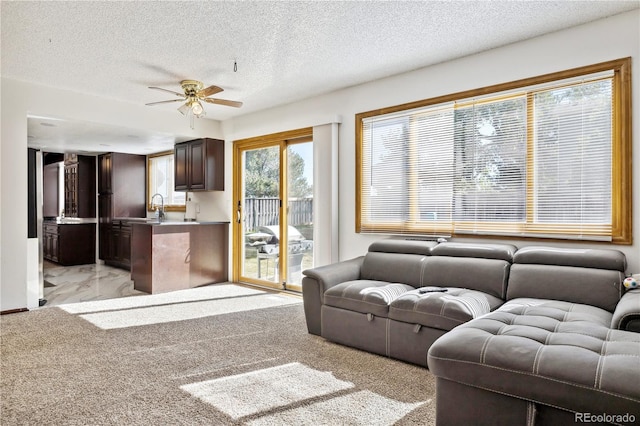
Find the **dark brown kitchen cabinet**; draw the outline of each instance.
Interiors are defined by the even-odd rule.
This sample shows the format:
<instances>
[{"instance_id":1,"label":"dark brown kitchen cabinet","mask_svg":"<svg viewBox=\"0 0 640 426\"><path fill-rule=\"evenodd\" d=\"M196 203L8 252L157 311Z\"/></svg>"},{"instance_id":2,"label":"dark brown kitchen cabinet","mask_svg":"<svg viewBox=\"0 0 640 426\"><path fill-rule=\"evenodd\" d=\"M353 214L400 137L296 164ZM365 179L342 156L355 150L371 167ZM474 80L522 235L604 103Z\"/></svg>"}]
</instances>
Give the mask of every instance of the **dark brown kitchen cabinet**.
<instances>
[{"instance_id":1,"label":"dark brown kitchen cabinet","mask_svg":"<svg viewBox=\"0 0 640 426\"><path fill-rule=\"evenodd\" d=\"M134 282L134 289L150 293L161 293L228 281L228 240L229 222L189 223L177 225L133 222L131 278Z\"/></svg>"},{"instance_id":2,"label":"dark brown kitchen cabinet","mask_svg":"<svg viewBox=\"0 0 640 426\"><path fill-rule=\"evenodd\" d=\"M112 159L113 154L108 154L100 155L98 158L98 194L112 193L111 181Z\"/></svg>"},{"instance_id":3,"label":"dark brown kitchen cabinet","mask_svg":"<svg viewBox=\"0 0 640 426\"><path fill-rule=\"evenodd\" d=\"M52 225L44 223L43 228L43 258L53 262L58 262L58 225L54 224Z\"/></svg>"},{"instance_id":4,"label":"dark brown kitchen cabinet","mask_svg":"<svg viewBox=\"0 0 640 426\"><path fill-rule=\"evenodd\" d=\"M51 163L53 164L48 164L43 167L43 217L57 217L60 213L61 207L59 204L59 177L60 163Z\"/></svg>"},{"instance_id":5,"label":"dark brown kitchen cabinet","mask_svg":"<svg viewBox=\"0 0 640 426\"><path fill-rule=\"evenodd\" d=\"M84 156L73 154L65 154L64 177L64 201L65 205L64 208L66 217L85 218L96 218L96 180L95 176L96 162L96 158L92 156Z\"/></svg>"},{"instance_id":6,"label":"dark brown kitchen cabinet","mask_svg":"<svg viewBox=\"0 0 640 426\"><path fill-rule=\"evenodd\" d=\"M131 225L128 221L115 220L108 227L102 229L101 240L100 255L106 264L129 270L131 263ZM105 235L103 240L102 235Z\"/></svg>"},{"instance_id":7,"label":"dark brown kitchen cabinet","mask_svg":"<svg viewBox=\"0 0 640 426\"><path fill-rule=\"evenodd\" d=\"M215 139L204 138L176 144L174 150L174 167L175 171L174 176L175 182L174 189L177 191L220 191L224 190L224 141Z\"/></svg>"},{"instance_id":8,"label":"dark brown kitchen cabinet","mask_svg":"<svg viewBox=\"0 0 640 426\"><path fill-rule=\"evenodd\" d=\"M117 153L107 153L99 157L98 170L99 242L99 256L106 264L130 270L131 246L131 226L126 218L145 218L147 210L146 197L146 156Z\"/></svg>"},{"instance_id":9,"label":"dark brown kitchen cabinet","mask_svg":"<svg viewBox=\"0 0 640 426\"><path fill-rule=\"evenodd\" d=\"M87 264L95 263L95 223L64 224L48 223L43 223L43 258L59 264L65 266Z\"/></svg>"},{"instance_id":10,"label":"dark brown kitchen cabinet","mask_svg":"<svg viewBox=\"0 0 640 426\"><path fill-rule=\"evenodd\" d=\"M69 164L64 166L64 176L65 188L64 195L65 215L69 217L78 217L78 193L77 189L78 181L78 164Z\"/></svg>"},{"instance_id":11,"label":"dark brown kitchen cabinet","mask_svg":"<svg viewBox=\"0 0 640 426\"><path fill-rule=\"evenodd\" d=\"M146 217L146 156L120 153L110 153L99 156L98 179L98 194L103 195L112 195L109 205L109 211L100 211L99 217L115 218L122 217Z\"/></svg>"}]
</instances>

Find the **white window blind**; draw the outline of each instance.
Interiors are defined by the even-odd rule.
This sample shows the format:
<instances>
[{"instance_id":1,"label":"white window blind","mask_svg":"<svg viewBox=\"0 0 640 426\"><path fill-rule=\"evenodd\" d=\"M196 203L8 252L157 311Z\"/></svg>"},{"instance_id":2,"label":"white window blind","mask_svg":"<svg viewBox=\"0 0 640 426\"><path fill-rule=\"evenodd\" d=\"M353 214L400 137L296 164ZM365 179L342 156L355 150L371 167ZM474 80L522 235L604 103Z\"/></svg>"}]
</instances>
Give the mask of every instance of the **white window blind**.
<instances>
[{"instance_id":1,"label":"white window blind","mask_svg":"<svg viewBox=\"0 0 640 426\"><path fill-rule=\"evenodd\" d=\"M542 224L558 224L559 228L571 227L588 234L605 235L611 232L612 98L612 80L607 79L537 92L534 96L535 137L534 142L534 182L535 191L532 195L534 207L534 222Z\"/></svg>"},{"instance_id":2,"label":"white window blind","mask_svg":"<svg viewBox=\"0 0 640 426\"><path fill-rule=\"evenodd\" d=\"M473 99L466 99L365 117L361 119L359 210L359 232L428 235L470 234L525 236L601 240L610 240L612 228L612 158L614 131L614 71L610 71L526 87Z\"/></svg>"}]
</instances>

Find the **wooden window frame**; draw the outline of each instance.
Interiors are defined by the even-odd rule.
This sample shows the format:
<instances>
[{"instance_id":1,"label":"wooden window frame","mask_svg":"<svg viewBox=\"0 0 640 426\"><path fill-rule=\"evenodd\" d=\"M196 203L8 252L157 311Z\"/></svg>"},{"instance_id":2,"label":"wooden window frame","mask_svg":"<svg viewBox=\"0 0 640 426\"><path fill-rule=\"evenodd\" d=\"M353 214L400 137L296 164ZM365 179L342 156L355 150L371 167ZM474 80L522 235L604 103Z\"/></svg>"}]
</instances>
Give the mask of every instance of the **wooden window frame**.
<instances>
[{"instance_id":1,"label":"wooden window frame","mask_svg":"<svg viewBox=\"0 0 640 426\"><path fill-rule=\"evenodd\" d=\"M362 192L363 174L363 148L364 120L370 117L463 100L475 97L486 96L536 85L545 84L595 73L613 71L613 86L612 101L613 105L612 138L611 239L608 243L632 245L632 150L631 57L619 59L499 84L445 95L356 114L355 118L356 164L356 232L378 233L392 234L396 233L421 235L427 232L421 227L410 229L406 225L384 224L381 231L370 230L363 226L363 196ZM517 235L508 232L516 230L511 223L495 222L495 234L477 235L484 238L490 237L527 239L568 240L563 237L548 236L544 229L558 228L555 224L547 227L530 222L529 204L527 204L527 236ZM572 230L570 226L564 226L563 234L577 236L572 241L586 241L579 238L578 231ZM533 138L532 132L528 128L527 144L528 150L532 150ZM464 233L457 235L451 228L449 235L456 236L472 237L476 235ZM527 171L533 166L533 160L527 156ZM532 183L527 182L528 192L533 190Z\"/></svg>"}]
</instances>

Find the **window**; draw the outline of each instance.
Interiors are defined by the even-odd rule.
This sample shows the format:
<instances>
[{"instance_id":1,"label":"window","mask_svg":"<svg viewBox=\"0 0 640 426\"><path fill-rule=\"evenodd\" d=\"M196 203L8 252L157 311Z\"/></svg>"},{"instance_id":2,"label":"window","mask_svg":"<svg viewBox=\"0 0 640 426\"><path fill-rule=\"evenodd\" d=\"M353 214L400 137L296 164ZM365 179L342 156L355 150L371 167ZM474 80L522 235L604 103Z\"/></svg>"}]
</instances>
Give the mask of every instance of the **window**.
<instances>
[{"instance_id":1,"label":"window","mask_svg":"<svg viewBox=\"0 0 640 426\"><path fill-rule=\"evenodd\" d=\"M631 245L631 187L630 58L610 62L356 115L357 167L357 232L448 236L453 235L483 235L611 241Z\"/></svg>"},{"instance_id":2,"label":"window","mask_svg":"<svg viewBox=\"0 0 640 426\"><path fill-rule=\"evenodd\" d=\"M148 188L147 192L148 202L148 210L151 211L155 209L151 199L153 195L157 193L161 194L164 200L165 211L185 211L185 192L178 192L174 191L174 156L173 151L170 151L148 156ZM159 203L159 197L156 197L155 203Z\"/></svg>"}]
</instances>

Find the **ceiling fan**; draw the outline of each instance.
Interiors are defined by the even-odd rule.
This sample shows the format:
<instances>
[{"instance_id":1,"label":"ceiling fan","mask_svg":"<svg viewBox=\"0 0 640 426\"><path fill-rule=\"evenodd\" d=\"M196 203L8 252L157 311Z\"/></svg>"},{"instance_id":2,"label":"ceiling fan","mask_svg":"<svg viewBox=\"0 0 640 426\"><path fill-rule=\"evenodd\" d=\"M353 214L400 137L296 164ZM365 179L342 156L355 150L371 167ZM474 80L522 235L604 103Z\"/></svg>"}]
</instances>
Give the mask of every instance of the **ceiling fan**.
<instances>
[{"instance_id":1,"label":"ceiling fan","mask_svg":"<svg viewBox=\"0 0 640 426\"><path fill-rule=\"evenodd\" d=\"M213 85L205 88L202 82L194 80L182 80L180 83L184 93L153 86L148 88L158 90L174 94L180 98L176 99L147 103L148 106L166 103L187 101L177 110L184 115L190 115L191 119L191 126L193 129L193 117L201 118L206 114L202 102L222 105L234 107L242 107L242 102L228 100L216 98L210 98L209 96L222 92L223 88Z\"/></svg>"}]
</instances>

